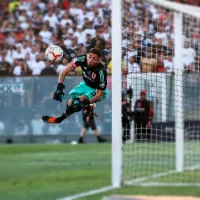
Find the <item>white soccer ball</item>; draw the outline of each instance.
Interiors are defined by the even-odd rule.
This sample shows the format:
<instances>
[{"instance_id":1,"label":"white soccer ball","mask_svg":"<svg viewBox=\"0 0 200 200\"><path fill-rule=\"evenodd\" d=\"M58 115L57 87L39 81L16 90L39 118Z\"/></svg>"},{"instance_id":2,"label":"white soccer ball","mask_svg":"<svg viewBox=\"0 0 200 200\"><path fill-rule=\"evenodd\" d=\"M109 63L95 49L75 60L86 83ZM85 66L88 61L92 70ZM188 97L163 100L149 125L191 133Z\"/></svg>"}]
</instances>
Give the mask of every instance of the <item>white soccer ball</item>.
<instances>
[{"instance_id":1,"label":"white soccer ball","mask_svg":"<svg viewBox=\"0 0 200 200\"><path fill-rule=\"evenodd\" d=\"M52 45L48 47L45 52L45 59L52 62L57 62L61 61L61 60L63 57L63 50L57 45Z\"/></svg>"},{"instance_id":2,"label":"white soccer ball","mask_svg":"<svg viewBox=\"0 0 200 200\"><path fill-rule=\"evenodd\" d=\"M75 141L72 141L71 143L72 145L76 145L79 144Z\"/></svg>"}]
</instances>

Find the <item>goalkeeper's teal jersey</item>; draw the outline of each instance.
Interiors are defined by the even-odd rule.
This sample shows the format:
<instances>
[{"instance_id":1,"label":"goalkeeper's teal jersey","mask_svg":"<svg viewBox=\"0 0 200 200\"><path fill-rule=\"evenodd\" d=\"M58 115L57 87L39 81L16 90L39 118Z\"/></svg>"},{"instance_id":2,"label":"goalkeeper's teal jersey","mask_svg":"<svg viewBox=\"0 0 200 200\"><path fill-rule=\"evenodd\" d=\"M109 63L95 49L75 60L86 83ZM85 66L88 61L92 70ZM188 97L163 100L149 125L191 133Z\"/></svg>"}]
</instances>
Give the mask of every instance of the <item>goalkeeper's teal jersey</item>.
<instances>
[{"instance_id":1,"label":"goalkeeper's teal jersey","mask_svg":"<svg viewBox=\"0 0 200 200\"><path fill-rule=\"evenodd\" d=\"M81 67L83 72L82 77L83 75L83 79L88 86L92 88L101 90L105 90L107 86L107 73L106 68L102 62L99 63L97 67L93 68L89 68L87 62L87 54L85 54L80 56L79 56L72 61L72 64L74 68L79 67Z\"/></svg>"}]
</instances>

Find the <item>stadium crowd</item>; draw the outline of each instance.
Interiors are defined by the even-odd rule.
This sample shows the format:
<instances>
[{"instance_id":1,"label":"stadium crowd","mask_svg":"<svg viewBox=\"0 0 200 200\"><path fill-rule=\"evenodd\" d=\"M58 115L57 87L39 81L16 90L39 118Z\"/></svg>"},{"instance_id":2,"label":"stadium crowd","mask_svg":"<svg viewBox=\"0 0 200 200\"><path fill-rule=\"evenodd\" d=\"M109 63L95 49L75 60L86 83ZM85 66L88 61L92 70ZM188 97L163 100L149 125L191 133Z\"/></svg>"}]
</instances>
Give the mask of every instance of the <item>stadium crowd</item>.
<instances>
[{"instance_id":1,"label":"stadium crowd","mask_svg":"<svg viewBox=\"0 0 200 200\"><path fill-rule=\"evenodd\" d=\"M72 58L85 53L92 47L99 47L102 51L103 57L102 59L108 68L108 73L111 74L112 65L111 48L111 9L110 0L53 0L49 1L45 0L24 0L18 1L2 1L0 7L0 74L12 76L49 75L55 75L59 73L66 64L70 62ZM124 10L123 17L123 40L122 49L124 61L122 65L124 73L165 72L169 72L173 71L173 53L174 39L172 18L172 14L166 10L143 1L139 0L123 1ZM191 40L185 39L186 43L184 49L184 63L186 68L195 69L198 67L196 63L198 50L193 41L197 44L199 41L199 29L188 36ZM61 46L64 51L64 57L61 63L55 64L51 64L44 60L44 54L46 47L51 44L57 44ZM185 19L190 27L194 30L197 24ZM80 75L81 71L78 69L71 75Z\"/></svg>"}]
</instances>

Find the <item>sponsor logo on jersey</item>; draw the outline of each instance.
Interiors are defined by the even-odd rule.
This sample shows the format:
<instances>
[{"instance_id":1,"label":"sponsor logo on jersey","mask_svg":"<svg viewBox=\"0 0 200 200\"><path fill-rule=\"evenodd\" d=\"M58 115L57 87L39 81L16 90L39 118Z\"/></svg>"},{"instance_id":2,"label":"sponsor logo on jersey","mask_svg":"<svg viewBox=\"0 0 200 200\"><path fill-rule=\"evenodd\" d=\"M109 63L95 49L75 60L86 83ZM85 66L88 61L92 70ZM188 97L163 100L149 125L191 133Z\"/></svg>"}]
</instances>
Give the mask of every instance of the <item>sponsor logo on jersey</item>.
<instances>
[{"instance_id":1,"label":"sponsor logo on jersey","mask_svg":"<svg viewBox=\"0 0 200 200\"><path fill-rule=\"evenodd\" d=\"M91 78L87 76L85 72L83 70L83 75L84 77L92 82L96 82L95 81L91 79Z\"/></svg>"}]
</instances>

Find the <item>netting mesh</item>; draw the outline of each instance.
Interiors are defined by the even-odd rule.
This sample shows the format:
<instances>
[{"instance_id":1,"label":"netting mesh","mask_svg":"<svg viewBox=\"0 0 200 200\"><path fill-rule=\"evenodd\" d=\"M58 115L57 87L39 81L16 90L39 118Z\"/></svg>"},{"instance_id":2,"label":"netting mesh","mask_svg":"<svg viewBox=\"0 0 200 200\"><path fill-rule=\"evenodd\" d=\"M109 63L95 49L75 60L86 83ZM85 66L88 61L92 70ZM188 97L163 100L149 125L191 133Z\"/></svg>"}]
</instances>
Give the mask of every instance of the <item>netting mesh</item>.
<instances>
[{"instance_id":1,"label":"netting mesh","mask_svg":"<svg viewBox=\"0 0 200 200\"><path fill-rule=\"evenodd\" d=\"M122 0L122 47L123 87L124 97L127 102L127 108L131 108L126 114L122 121L123 127L123 181L127 184L172 185L200 185L200 121L199 116L200 112L199 108L200 88L199 62L200 54L199 46L200 42L199 36L200 32L200 19L183 14L183 35L179 37L183 41L182 56L183 69L181 70L176 68L174 60L175 55L174 26L174 11L158 6L146 1L138 0ZM183 151L184 155L182 172L177 172L176 167L177 163L176 150L176 131L183 126L184 136L184 144ZM141 97L146 95L146 101ZM176 113L178 110L183 113Z\"/></svg>"}]
</instances>

